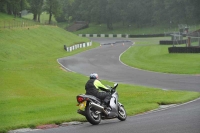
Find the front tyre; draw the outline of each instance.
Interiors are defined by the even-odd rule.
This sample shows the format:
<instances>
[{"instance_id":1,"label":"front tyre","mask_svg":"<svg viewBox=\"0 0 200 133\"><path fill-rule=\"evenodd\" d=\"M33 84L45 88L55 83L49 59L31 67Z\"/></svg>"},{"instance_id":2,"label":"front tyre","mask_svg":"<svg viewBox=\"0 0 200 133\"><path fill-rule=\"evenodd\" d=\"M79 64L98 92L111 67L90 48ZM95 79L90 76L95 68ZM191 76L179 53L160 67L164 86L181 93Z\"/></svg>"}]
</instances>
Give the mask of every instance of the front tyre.
<instances>
[{"instance_id":1,"label":"front tyre","mask_svg":"<svg viewBox=\"0 0 200 133\"><path fill-rule=\"evenodd\" d=\"M122 121L125 121L127 117L126 112L126 111L123 105L119 104L118 105L118 119Z\"/></svg>"},{"instance_id":2,"label":"front tyre","mask_svg":"<svg viewBox=\"0 0 200 133\"><path fill-rule=\"evenodd\" d=\"M98 125L101 121L101 113L99 113L93 108L92 107L90 104L91 103L87 104L86 109L86 118L88 121L89 122L94 125Z\"/></svg>"}]
</instances>

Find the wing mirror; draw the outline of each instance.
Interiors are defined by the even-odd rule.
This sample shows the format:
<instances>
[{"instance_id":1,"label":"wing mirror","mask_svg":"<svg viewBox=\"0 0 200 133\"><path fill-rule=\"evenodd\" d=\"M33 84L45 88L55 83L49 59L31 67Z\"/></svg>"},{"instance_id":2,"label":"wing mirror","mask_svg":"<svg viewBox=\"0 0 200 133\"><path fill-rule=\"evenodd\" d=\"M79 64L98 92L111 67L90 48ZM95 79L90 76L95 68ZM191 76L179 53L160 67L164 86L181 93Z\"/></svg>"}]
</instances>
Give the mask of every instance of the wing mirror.
<instances>
[{"instance_id":1,"label":"wing mirror","mask_svg":"<svg viewBox=\"0 0 200 133\"><path fill-rule=\"evenodd\" d=\"M118 83L115 83L114 86L115 89L118 85Z\"/></svg>"}]
</instances>

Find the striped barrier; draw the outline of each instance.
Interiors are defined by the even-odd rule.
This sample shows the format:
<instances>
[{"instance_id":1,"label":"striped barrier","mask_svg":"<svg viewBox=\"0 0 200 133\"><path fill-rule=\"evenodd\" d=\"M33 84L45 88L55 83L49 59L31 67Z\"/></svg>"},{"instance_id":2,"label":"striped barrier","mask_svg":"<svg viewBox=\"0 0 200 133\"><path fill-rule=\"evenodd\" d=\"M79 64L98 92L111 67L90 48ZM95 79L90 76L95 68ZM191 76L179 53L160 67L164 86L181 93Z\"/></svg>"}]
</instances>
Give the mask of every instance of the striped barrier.
<instances>
[{"instance_id":1,"label":"striped barrier","mask_svg":"<svg viewBox=\"0 0 200 133\"><path fill-rule=\"evenodd\" d=\"M171 35L165 34L150 34L144 35L146 34L141 35L137 35L125 34L79 34L80 37L100 37L104 38L102 37L115 38L140 38L145 37L143 38L150 37L160 37L169 36Z\"/></svg>"},{"instance_id":2,"label":"striped barrier","mask_svg":"<svg viewBox=\"0 0 200 133\"><path fill-rule=\"evenodd\" d=\"M68 46L64 45L64 50L67 50L65 51L70 52L80 48L84 48L87 47L92 46L92 40L91 42L87 42L78 44L76 44L72 46L66 47Z\"/></svg>"}]
</instances>

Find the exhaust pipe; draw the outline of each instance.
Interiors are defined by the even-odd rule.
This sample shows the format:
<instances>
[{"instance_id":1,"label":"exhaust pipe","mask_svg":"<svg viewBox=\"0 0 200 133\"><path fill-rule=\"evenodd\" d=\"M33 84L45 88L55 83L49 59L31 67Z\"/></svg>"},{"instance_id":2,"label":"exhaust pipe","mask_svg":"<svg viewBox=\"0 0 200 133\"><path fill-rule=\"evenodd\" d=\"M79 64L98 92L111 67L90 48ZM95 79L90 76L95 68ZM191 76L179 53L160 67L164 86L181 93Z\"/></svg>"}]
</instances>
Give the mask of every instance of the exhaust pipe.
<instances>
[{"instance_id":1,"label":"exhaust pipe","mask_svg":"<svg viewBox=\"0 0 200 133\"><path fill-rule=\"evenodd\" d=\"M93 102L92 101L90 105L94 108L99 111L103 111L104 109L104 107Z\"/></svg>"},{"instance_id":2,"label":"exhaust pipe","mask_svg":"<svg viewBox=\"0 0 200 133\"><path fill-rule=\"evenodd\" d=\"M104 110L104 107L93 102L92 101L90 105L97 110L106 114L107 116L108 114L108 112Z\"/></svg>"}]
</instances>

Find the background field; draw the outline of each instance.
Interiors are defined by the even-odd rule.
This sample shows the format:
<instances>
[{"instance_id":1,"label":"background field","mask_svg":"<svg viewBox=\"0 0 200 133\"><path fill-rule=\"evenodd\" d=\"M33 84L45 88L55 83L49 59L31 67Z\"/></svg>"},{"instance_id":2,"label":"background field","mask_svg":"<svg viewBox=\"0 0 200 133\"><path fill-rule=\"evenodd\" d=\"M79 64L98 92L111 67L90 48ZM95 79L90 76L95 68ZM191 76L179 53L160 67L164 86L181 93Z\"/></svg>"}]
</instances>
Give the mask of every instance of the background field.
<instances>
[{"instance_id":1,"label":"background field","mask_svg":"<svg viewBox=\"0 0 200 133\"><path fill-rule=\"evenodd\" d=\"M0 132L4 132L13 129L28 127L34 128L38 125L45 124L54 123L58 124L63 122L77 120L85 121L84 117L76 113L77 108L76 104L77 104L75 97L79 94L85 92L84 87L86 80L87 82L88 77L67 71L61 68L57 62L57 59L66 56L71 56L80 52L99 46L99 43L93 43L94 46L76 50L72 52L66 52L63 48L64 44L68 46L77 43L90 41L89 39L80 37L55 26L44 26L35 24L31 26L25 27L0 28L0 76ZM144 112L153 109L158 108L160 104L182 103L196 98L200 96L200 93L196 92L176 91L166 91L159 89L139 86L120 84L118 90L120 97L120 101L125 105L128 115L132 115ZM1 21L13 19L13 17L4 15L0 14L0 19ZM112 86L113 83L106 81L101 81L105 84ZM19 21L24 21L20 19Z\"/></svg>"},{"instance_id":2,"label":"background field","mask_svg":"<svg viewBox=\"0 0 200 133\"><path fill-rule=\"evenodd\" d=\"M172 47L172 45L159 45L159 41L162 40L170 40L170 37L160 37L156 38L140 38L130 39L137 43L135 43L135 45L128 50L121 56L121 60L126 64L130 66L142 69L147 70L166 73L183 74L200 74L200 61L199 63L200 58L200 54L198 53L182 53L178 54L178 53L173 54L169 54L168 49L168 47ZM177 45L180 47L184 46L185 48L186 44L181 44L183 45Z\"/></svg>"},{"instance_id":3,"label":"background field","mask_svg":"<svg viewBox=\"0 0 200 133\"><path fill-rule=\"evenodd\" d=\"M146 26L140 27L138 27L134 25L128 26L123 26L122 23L117 23L113 24L114 29L112 30L108 30L105 24L97 25L99 24L90 23L88 28L81 30L73 32L75 34L126 34L135 35L152 34L161 34L168 33L179 32L179 28L178 25L173 25L170 29L168 25L153 26L149 26L145 27ZM198 24L196 25L188 25L189 29L189 32L195 31L199 29L200 29L200 25Z\"/></svg>"}]
</instances>

